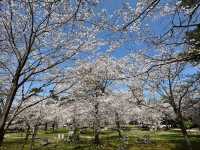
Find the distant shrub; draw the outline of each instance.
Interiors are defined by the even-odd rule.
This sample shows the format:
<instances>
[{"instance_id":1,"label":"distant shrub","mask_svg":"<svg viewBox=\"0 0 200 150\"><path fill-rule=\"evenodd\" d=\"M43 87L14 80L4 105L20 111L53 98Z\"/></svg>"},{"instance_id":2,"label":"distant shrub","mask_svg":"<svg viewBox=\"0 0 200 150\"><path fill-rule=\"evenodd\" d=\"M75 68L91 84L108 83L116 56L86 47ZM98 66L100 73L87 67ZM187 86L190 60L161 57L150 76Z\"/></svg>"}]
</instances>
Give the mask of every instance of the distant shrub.
<instances>
[{"instance_id":1,"label":"distant shrub","mask_svg":"<svg viewBox=\"0 0 200 150\"><path fill-rule=\"evenodd\" d=\"M184 122L184 124L186 128L187 129L188 129L192 128L193 124L191 120L188 120Z\"/></svg>"}]
</instances>

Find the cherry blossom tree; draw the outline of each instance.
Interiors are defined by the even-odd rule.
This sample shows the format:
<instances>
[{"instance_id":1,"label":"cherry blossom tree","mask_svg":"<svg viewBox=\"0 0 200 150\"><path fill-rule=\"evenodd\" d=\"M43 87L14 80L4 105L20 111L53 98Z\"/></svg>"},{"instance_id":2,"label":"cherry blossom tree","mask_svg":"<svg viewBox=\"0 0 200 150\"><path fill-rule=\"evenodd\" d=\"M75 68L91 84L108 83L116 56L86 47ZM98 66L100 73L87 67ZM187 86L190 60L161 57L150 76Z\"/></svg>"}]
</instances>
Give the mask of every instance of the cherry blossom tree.
<instances>
[{"instance_id":1,"label":"cherry blossom tree","mask_svg":"<svg viewBox=\"0 0 200 150\"><path fill-rule=\"evenodd\" d=\"M108 122L108 124L112 126L118 132L119 138L122 138L123 136L122 130L123 126L127 125L132 121L136 119L135 117L134 119L132 118L137 116L136 115L137 107L131 103L130 102L131 97L130 93L112 93L110 96L106 97L105 103L106 101L106 106L105 108L108 112L105 117L107 118Z\"/></svg>"},{"instance_id":2,"label":"cherry blossom tree","mask_svg":"<svg viewBox=\"0 0 200 150\"><path fill-rule=\"evenodd\" d=\"M150 87L154 89L158 95L160 95L164 100L166 102L170 104L176 116L176 120L181 129L182 132L188 146L188 148L191 148L191 144L189 140L188 134L184 123L184 112L188 110L193 104L194 99L188 98L198 89L195 87L199 85L199 80L200 79L196 78L192 80L187 78L184 73L185 65L185 64L178 63L174 65L171 64L167 66L163 67L157 71L156 70L156 74L150 81Z\"/></svg>"},{"instance_id":3,"label":"cherry blossom tree","mask_svg":"<svg viewBox=\"0 0 200 150\"><path fill-rule=\"evenodd\" d=\"M44 102L46 102L45 105L44 115L45 115L44 119L44 123L43 123L45 127L45 129L46 131L48 127L48 123L50 125L51 123L52 130L54 133L55 128L59 126L58 125L61 120L62 115L61 117L60 114L61 116L61 107L58 105L60 105L59 102L58 102L51 98L49 98L49 99Z\"/></svg>"},{"instance_id":4,"label":"cherry blossom tree","mask_svg":"<svg viewBox=\"0 0 200 150\"><path fill-rule=\"evenodd\" d=\"M124 71L128 80L127 84L129 87L133 95L133 98L136 99L137 104L149 108L150 112L156 111L159 112L158 118L162 118L162 114L169 116L168 112L172 109L175 115L175 119L177 122L182 132L187 144L189 149L191 149L191 145L186 128L184 122L184 114L191 109L194 104L199 103L195 101L195 97L198 90L199 85L198 68L196 68L196 72L194 71L193 77L191 79L191 74L188 73L187 69L191 68L188 64L179 62L175 64L168 64L160 65L157 60L153 61L149 58L143 53L139 53L137 54L133 54L126 58L125 61L128 67ZM174 54L172 50L165 49L165 51L161 51L161 55L168 58ZM156 103L152 105L147 103L152 96ZM162 107L162 103L167 103L171 106ZM153 112L151 116L153 118ZM153 122L155 123L156 118ZM148 109L145 110L148 112ZM145 118L142 119L145 121ZM159 57L160 55L156 56Z\"/></svg>"},{"instance_id":5,"label":"cherry blossom tree","mask_svg":"<svg viewBox=\"0 0 200 150\"><path fill-rule=\"evenodd\" d=\"M15 122L16 125L25 130L26 130L25 141L24 145L22 145L22 150L24 146L29 138L29 135L31 135L31 138L30 149L33 149L33 146L37 132L39 128L43 123L46 116L45 115L45 111L44 113L45 108L45 104L44 103L41 103L37 104L32 107L25 110L17 116L13 122ZM29 105L29 103L33 103L33 101L37 101L38 97L32 97L29 101L23 104L23 107L25 107L25 105Z\"/></svg>"},{"instance_id":6,"label":"cherry blossom tree","mask_svg":"<svg viewBox=\"0 0 200 150\"><path fill-rule=\"evenodd\" d=\"M58 80L61 68L66 65L72 57L74 58L78 53L93 50L100 45L102 45L101 41L96 39L96 35L99 29L94 25L89 27L83 23L94 15L91 11L98 2L95 0L86 2L81 0L75 1L17 1L10 0L8 1L1 1L1 19L0 23L1 29L1 50L0 71L1 73L0 78L5 91L5 98L2 100L4 104L1 109L0 128L0 143L2 143L5 131L5 126L9 113L14 101L19 109L23 102L24 101L28 100L31 96L40 94L43 92L49 92L44 89L49 89L50 85L55 83ZM20 102L17 105L16 102Z\"/></svg>"},{"instance_id":7,"label":"cherry blossom tree","mask_svg":"<svg viewBox=\"0 0 200 150\"><path fill-rule=\"evenodd\" d=\"M106 95L109 95L110 88L114 81L120 80L123 78L120 74L121 67L120 66L116 61L108 57L104 56L103 56L92 62L86 62L80 61L76 67L70 72L73 74L74 80L78 81L78 83L76 84L70 89L71 93L69 92L74 99L76 101L85 100L86 102L87 100L89 105L88 108L91 108L92 119L94 132L94 142L97 144L101 143L99 137L101 125L101 119L103 119L103 115L102 115L105 109L104 100ZM67 84L63 83L57 86L58 89L66 85Z\"/></svg>"}]
</instances>

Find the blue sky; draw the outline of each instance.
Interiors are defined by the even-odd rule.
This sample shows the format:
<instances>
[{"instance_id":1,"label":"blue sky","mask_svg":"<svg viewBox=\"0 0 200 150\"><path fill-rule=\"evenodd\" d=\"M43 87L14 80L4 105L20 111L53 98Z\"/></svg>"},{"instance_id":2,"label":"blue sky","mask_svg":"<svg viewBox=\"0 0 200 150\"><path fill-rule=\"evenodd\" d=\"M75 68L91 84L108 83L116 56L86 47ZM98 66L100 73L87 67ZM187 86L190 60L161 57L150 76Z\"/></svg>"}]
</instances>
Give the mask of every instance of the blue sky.
<instances>
[{"instance_id":1,"label":"blue sky","mask_svg":"<svg viewBox=\"0 0 200 150\"><path fill-rule=\"evenodd\" d=\"M100 5L98 5L98 9L96 9L97 12L102 10L103 9L110 15L115 14L113 13L123 7L123 4L126 2L131 2L129 3L133 6L135 6L136 2L136 0L102 0L100 3ZM112 54L112 56L116 58L120 58L128 54L132 48L133 45L129 43L124 43L123 47L121 47L115 50ZM109 39L113 37L112 34L108 33L105 33L100 36L104 37L102 38ZM104 47L102 48L105 52L106 51L108 47ZM136 45L133 46L136 47Z\"/></svg>"},{"instance_id":2,"label":"blue sky","mask_svg":"<svg viewBox=\"0 0 200 150\"><path fill-rule=\"evenodd\" d=\"M115 50L112 54L112 56L119 59L127 55L131 52L134 52L140 49L143 49L148 48L150 53L153 52L153 48L152 50L150 46L149 48L148 46L145 42L141 41L135 41L137 42L132 41L128 41L128 42L123 43L123 45L119 48ZM136 4L136 0L102 0L100 4L95 10L97 13L103 9L110 15L114 13L114 11L116 11L123 7L123 3L127 2L131 2L130 3L133 7L134 8ZM154 33L155 33L158 35L162 33L163 33L165 28L168 24L170 20L166 17L164 18L160 18L155 20L151 19L147 21L150 21L150 24L149 24ZM108 39L112 39L112 34L111 34L104 32L101 34L101 38ZM100 49L100 52L105 52L108 48L109 47L105 46ZM121 85L117 88L123 88L121 89L127 91L127 87L122 85ZM66 64L66 66L70 66L75 64L74 63L69 61ZM195 70L191 67L189 67L188 71L185 72L187 73ZM81 54L80 57L84 58L86 54ZM120 35L118 35L118 38L120 38ZM135 37L136 39L138 38L136 37ZM145 22L144 23L145 25ZM133 35L134 37L134 34Z\"/></svg>"},{"instance_id":3,"label":"blue sky","mask_svg":"<svg viewBox=\"0 0 200 150\"><path fill-rule=\"evenodd\" d=\"M125 56L131 52L134 52L140 49L143 49L147 47L146 43L145 43L141 41L137 41L137 35L134 33L130 33L131 37L132 35L134 39L135 37L135 42L134 40L123 43L122 47L119 48L115 50L112 54L113 57L117 58L121 58L124 56ZM136 6L137 0L104 0L99 4L97 9L94 10L97 11L97 12L103 9L109 14L107 15L113 15L115 11L116 11L123 7L124 3L128 2L133 8L133 10ZM156 33L158 34L162 33L166 25L168 20L166 22L165 20L167 19L161 19L156 20L148 20L150 24L151 29ZM113 33L108 33L104 32L104 33L100 35L105 39L110 39L114 37L112 34ZM103 52L104 51L109 47L104 47L100 50ZM120 35L118 35L118 38L120 38ZM143 23L146 24L146 22ZM117 42L117 39L116 40Z\"/></svg>"}]
</instances>

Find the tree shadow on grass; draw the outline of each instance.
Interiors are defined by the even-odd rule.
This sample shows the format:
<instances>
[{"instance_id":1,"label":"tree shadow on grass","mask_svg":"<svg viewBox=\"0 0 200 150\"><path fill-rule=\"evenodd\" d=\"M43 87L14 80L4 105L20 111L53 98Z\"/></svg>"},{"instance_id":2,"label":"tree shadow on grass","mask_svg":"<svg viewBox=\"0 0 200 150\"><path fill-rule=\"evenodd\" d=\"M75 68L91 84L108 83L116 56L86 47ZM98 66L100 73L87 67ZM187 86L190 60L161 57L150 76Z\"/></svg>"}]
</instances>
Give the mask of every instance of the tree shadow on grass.
<instances>
[{"instance_id":1,"label":"tree shadow on grass","mask_svg":"<svg viewBox=\"0 0 200 150\"><path fill-rule=\"evenodd\" d=\"M159 136L162 140L160 141L163 141L163 139L167 141L164 142L168 142L174 144L174 147L171 148L171 150L188 150L187 144L186 143L182 135L180 134L162 134L164 135L159 135ZM190 138L193 150L199 150L200 148L200 135L190 135ZM159 141L160 140L156 141L159 142Z\"/></svg>"},{"instance_id":2,"label":"tree shadow on grass","mask_svg":"<svg viewBox=\"0 0 200 150\"><path fill-rule=\"evenodd\" d=\"M188 150L188 148L185 142L180 142L182 143L177 143L176 142L175 147L174 147L170 150ZM192 149L195 150L199 150L200 148L200 142L196 142L192 141L191 144L192 142Z\"/></svg>"}]
</instances>

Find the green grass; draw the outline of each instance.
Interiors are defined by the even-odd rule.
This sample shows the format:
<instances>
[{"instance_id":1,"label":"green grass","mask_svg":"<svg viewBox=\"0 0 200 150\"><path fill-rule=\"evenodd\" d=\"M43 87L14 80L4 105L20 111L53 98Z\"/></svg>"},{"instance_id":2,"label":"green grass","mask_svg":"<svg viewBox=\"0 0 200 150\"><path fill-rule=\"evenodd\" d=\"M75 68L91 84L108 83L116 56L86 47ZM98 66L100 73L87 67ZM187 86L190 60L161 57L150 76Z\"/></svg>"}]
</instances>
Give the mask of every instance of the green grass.
<instances>
[{"instance_id":1,"label":"green grass","mask_svg":"<svg viewBox=\"0 0 200 150\"><path fill-rule=\"evenodd\" d=\"M101 140L101 145L97 147L92 144L93 137L93 133L91 129L87 129L85 134L80 135L80 144L70 144L63 141L59 141L57 137L59 133L63 133L67 137L67 133L66 129L60 129L53 133L50 131L44 132L46 131L39 131L37 137L41 139L49 138L50 144L45 146L42 146L41 140L36 140L34 144L34 149L37 150L93 150L97 149L102 150L117 150L121 146L125 147L128 150L187 150L184 140L180 132L171 130L167 131L161 131L155 132L145 131L132 127L130 127L122 132L123 136L128 136L128 142L122 142L118 137L118 133L113 130L106 130L102 131L100 136ZM5 135L6 137L2 147L1 146L0 150L20 150L24 141L24 134L20 133L10 133ZM200 144L200 136L199 131L198 133L189 135L194 149L195 150L199 150ZM141 138L146 135L149 135L151 142L150 144L143 144L137 142L138 138L142 139ZM29 150L30 141L25 145L24 150Z\"/></svg>"}]
</instances>

